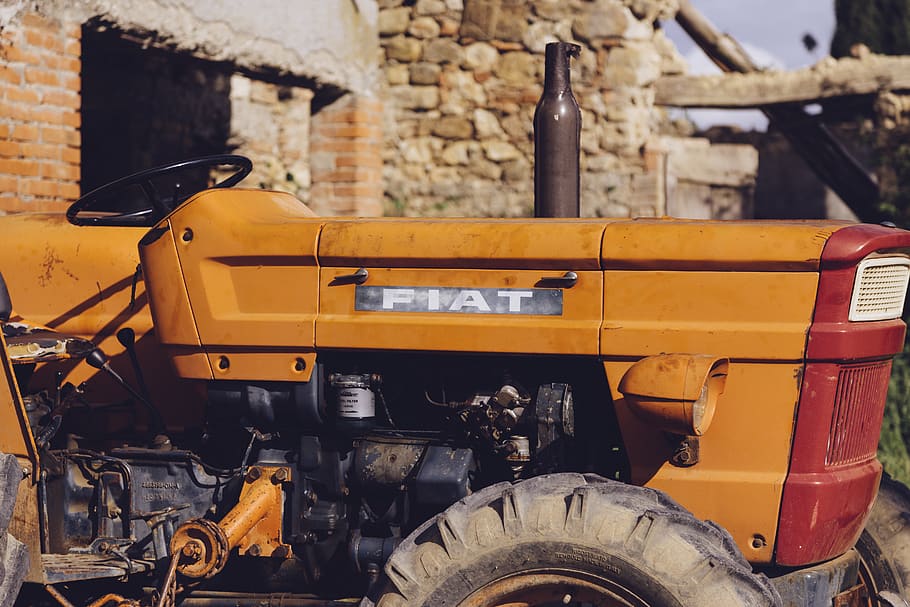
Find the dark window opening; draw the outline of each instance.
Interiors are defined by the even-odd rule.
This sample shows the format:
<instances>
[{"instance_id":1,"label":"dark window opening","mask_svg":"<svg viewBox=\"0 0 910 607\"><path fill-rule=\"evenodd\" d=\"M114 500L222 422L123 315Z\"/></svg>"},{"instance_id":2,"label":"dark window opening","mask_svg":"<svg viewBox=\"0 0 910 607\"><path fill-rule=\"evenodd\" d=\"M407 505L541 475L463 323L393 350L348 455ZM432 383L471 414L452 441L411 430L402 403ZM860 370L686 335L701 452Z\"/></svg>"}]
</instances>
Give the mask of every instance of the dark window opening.
<instances>
[{"instance_id":1,"label":"dark window opening","mask_svg":"<svg viewBox=\"0 0 910 607\"><path fill-rule=\"evenodd\" d=\"M83 27L82 102L82 154L81 187L84 193L136 171L193 157L227 152L231 118L230 87L230 65L207 61L156 48L144 48L137 42L123 38L123 32L89 23Z\"/></svg>"}]
</instances>

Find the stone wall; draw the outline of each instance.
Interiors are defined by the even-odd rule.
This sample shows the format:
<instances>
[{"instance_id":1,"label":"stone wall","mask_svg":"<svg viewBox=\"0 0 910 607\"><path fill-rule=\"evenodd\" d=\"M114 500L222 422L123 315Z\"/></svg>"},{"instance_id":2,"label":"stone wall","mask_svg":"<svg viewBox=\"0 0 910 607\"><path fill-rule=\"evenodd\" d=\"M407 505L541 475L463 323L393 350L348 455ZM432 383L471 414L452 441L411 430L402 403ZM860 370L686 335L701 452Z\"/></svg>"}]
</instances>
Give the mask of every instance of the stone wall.
<instances>
[{"instance_id":1,"label":"stone wall","mask_svg":"<svg viewBox=\"0 0 910 607\"><path fill-rule=\"evenodd\" d=\"M730 143L712 143L709 139L697 137L662 137L666 155L667 215L697 219L748 219L754 217L753 203L759 162L759 153L753 146Z\"/></svg>"},{"instance_id":2,"label":"stone wall","mask_svg":"<svg viewBox=\"0 0 910 607\"><path fill-rule=\"evenodd\" d=\"M663 74L683 71L683 62L654 20L671 17L676 5L670 0L429 0L380 0L379 39L385 55L385 93L387 100L384 152L387 214L519 216L531 214L533 205L533 111L542 88L545 43L561 39L582 45L582 54L573 67L573 88L582 110L582 214L589 216L644 216L665 213L662 149L657 131L663 116L653 105L653 82Z\"/></svg>"},{"instance_id":3,"label":"stone wall","mask_svg":"<svg viewBox=\"0 0 910 607\"><path fill-rule=\"evenodd\" d=\"M273 83L235 73L230 77L230 130L227 145L232 152L249 157L253 162L253 172L244 182L244 187L258 187L289 192L305 202L309 200L311 177L309 161L310 114L313 92L307 88Z\"/></svg>"},{"instance_id":4,"label":"stone wall","mask_svg":"<svg viewBox=\"0 0 910 607\"><path fill-rule=\"evenodd\" d=\"M79 194L80 132L79 94L80 80L80 24L45 17L33 12L23 12L16 27L3 27L0 36L0 211L62 209Z\"/></svg>"}]
</instances>

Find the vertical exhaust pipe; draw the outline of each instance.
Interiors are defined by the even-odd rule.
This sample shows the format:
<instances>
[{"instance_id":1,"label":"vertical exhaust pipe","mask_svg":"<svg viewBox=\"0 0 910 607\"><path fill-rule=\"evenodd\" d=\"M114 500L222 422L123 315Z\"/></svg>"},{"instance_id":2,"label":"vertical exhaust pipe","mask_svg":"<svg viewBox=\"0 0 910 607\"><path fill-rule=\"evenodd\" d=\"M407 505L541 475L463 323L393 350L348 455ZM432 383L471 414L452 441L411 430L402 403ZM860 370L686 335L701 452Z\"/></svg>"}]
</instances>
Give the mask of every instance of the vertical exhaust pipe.
<instances>
[{"instance_id":1,"label":"vertical exhaust pipe","mask_svg":"<svg viewBox=\"0 0 910 607\"><path fill-rule=\"evenodd\" d=\"M544 89L535 111L534 120L535 164L534 174L535 186L534 211L535 217L580 217L580 174L579 161L581 118L580 108L572 92L570 80L570 57L578 57L581 49L578 45L562 42L546 44Z\"/></svg>"}]
</instances>

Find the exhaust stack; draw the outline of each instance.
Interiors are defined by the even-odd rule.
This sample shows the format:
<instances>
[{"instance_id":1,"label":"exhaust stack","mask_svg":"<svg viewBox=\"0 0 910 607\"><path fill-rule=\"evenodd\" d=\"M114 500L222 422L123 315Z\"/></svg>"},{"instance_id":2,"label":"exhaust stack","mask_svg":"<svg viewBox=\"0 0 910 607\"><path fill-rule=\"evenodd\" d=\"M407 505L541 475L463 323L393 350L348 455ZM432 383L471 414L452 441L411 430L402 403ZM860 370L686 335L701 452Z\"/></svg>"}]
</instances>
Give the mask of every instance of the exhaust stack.
<instances>
[{"instance_id":1,"label":"exhaust stack","mask_svg":"<svg viewBox=\"0 0 910 607\"><path fill-rule=\"evenodd\" d=\"M535 164L534 174L535 184L534 217L580 217L580 175L579 162L581 115L579 106L572 92L570 80L570 57L578 57L581 47L572 43L557 42L546 44L544 89L535 111L534 120Z\"/></svg>"}]
</instances>

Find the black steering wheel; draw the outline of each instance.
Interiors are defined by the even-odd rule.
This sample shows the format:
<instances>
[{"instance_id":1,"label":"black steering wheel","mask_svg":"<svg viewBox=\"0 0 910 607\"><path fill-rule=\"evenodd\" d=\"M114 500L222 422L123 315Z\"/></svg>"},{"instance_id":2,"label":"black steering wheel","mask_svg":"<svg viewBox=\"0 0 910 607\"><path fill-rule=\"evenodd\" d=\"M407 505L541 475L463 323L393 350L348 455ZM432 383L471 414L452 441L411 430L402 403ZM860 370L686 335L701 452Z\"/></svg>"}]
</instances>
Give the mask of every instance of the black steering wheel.
<instances>
[{"instance_id":1,"label":"black steering wheel","mask_svg":"<svg viewBox=\"0 0 910 607\"><path fill-rule=\"evenodd\" d=\"M137 172L104 185L79 198L67 209L66 216L69 222L76 225L152 227L191 196L203 190L211 188L227 188L236 185L252 171L252 163L249 158L238 155L211 155L155 167ZM212 169L225 167L230 176L217 183L212 183Z\"/></svg>"}]
</instances>

